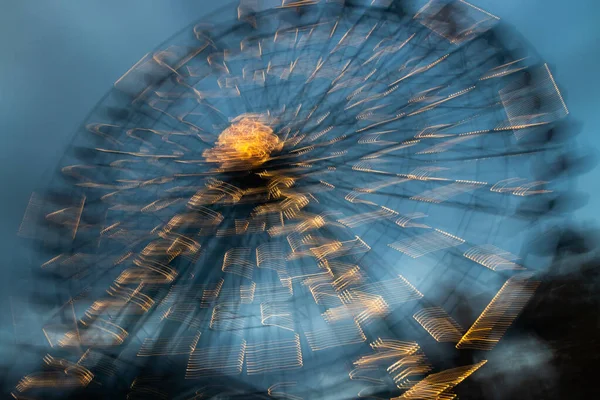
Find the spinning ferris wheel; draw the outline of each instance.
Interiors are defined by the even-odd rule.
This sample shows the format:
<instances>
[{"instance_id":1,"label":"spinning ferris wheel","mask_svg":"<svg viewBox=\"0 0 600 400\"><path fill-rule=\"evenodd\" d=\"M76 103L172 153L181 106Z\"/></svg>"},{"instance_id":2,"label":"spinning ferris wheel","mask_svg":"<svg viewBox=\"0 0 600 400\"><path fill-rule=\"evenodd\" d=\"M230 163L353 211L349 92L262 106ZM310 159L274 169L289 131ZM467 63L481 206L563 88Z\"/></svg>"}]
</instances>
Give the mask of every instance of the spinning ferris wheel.
<instances>
[{"instance_id":1,"label":"spinning ferris wheel","mask_svg":"<svg viewBox=\"0 0 600 400\"><path fill-rule=\"evenodd\" d=\"M452 399L460 392L459 383L487 367L488 357L535 292L540 262L524 245L547 222L557 217L550 206L568 182L542 166L561 158L569 149L568 109L550 69L519 38L500 29L497 17L465 1L366 1L285 1L276 3L243 1L187 28L144 57L117 80L77 133L48 190L33 195L19 233L33 240L42 256L38 294L53 300L53 312L36 318L38 327L21 336L41 347L42 366L24 376L12 392L16 398L125 395L129 398L266 398L297 399L336 398Z\"/></svg>"}]
</instances>

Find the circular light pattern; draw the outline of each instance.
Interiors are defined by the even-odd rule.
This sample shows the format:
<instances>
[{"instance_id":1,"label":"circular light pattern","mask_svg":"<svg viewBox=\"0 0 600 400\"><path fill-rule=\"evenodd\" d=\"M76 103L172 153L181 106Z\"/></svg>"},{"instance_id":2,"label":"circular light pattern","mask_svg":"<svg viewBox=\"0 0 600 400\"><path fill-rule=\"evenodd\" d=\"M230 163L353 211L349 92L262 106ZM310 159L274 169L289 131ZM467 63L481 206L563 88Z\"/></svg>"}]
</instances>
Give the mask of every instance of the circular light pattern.
<instances>
[{"instance_id":1,"label":"circular light pattern","mask_svg":"<svg viewBox=\"0 0 600 400\"><path fill-rule=\"evenodd\" d=\"M100 102L65 156L50 191L33 195L19 233L41 245L40 296L50 296L58 302L43 318L22 311L43 326L22 337L48 351L38 372L27 373L12 392L16 396L103 396L127 393L127 398L334 398L452 399L461 391L459 384L490 364L503 362L497 345L536 291L545 260L529 253L524 244L550 221L562 219L557 209L570 182L550 167L569 152L568 109L549 67L524 49L519 39L500 29L497 17L465 1L392 1L369 4L286 0L275 5L241 1L234 21L231 8L174 36L160 49L148 54L115 82L115 89Z\"/></svg>"},{"instance_id":2,"label":"circular light pattern","mask_svg":"<svg viewBox=\"0 0 600 400\"><path fill-rule=\"evenodd\" d=\"M283 144L277 135L273 134L273 130L267 125L260 121L260 116L256 117L240 116L232 120L232 124L221 133L218 138L213 149L206 150L203 154L208 162L220 163L222 169L240 168L257 166L262 164L269 160L271 153L282 149Z\"/></svg>"}]
</instances>

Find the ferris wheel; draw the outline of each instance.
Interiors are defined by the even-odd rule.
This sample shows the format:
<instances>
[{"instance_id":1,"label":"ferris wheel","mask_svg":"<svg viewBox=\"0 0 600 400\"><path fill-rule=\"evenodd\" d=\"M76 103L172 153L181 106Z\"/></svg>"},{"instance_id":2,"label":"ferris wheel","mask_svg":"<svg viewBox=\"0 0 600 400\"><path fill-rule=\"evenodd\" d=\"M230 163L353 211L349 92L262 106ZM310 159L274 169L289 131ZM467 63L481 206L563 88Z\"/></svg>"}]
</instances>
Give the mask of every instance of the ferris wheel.
<instances>
[{"instance_id":1,"label":"ferris wheel","mask_svg":"<svg viewBox=\"0 0 600 400\"><path fill-rule=\"evenodd\" d=\"M36 319L39 328L28 333L41 350L42 366L24 376L11 393L17 398L125 395L129 398L452 399L460 392L459 384L480 369L535 292L543 260L529 253L526 244L548 222L562 218L551 205L570 182L546 167L569 151L568 109L551 70L518 36L503 29L497 17L465 1L291 1L275 2L242 1L188 27L145 56L119 78L77 132L48 189L33 195L19 233L33 242L42 256L37 293L55 301L53 313Z\"/></svg>"}]
</instances>

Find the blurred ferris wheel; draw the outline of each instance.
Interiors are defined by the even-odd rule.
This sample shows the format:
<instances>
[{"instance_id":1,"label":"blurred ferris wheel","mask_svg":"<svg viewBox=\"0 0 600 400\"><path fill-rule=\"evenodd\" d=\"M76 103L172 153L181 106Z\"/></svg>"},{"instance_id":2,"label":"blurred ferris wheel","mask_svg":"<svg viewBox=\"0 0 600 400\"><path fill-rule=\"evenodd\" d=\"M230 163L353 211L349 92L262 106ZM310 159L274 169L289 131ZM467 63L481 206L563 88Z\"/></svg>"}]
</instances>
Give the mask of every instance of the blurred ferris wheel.
<instances>
[{"instance_id":1,"label":"blurred ferris wheel","mask_svg":"<svg viewBox=\"0 0 600 400\"><path fill-rule=\"evenodd\" d=\"M286 1L243 1L181 31L130 68L96 107L75 137L47 191L33 195L19 233L35 242L43 259L35 293L53 300L52 313L38 314L17 309L16 329L23 329L20 339L41 345L44 365L23 378L12 391L14 396L99 396L125 392L129 398L373 398L452 399L460 392L460 383L485 365L489 355L536 290L536 274L544 261L529 254L525 244L543 224L557 217L551 206L568 181L549 166L569 150L568 110L550 69L518 37L501 28L497 17L465 1Z\"/></svg>"}]
</instances>

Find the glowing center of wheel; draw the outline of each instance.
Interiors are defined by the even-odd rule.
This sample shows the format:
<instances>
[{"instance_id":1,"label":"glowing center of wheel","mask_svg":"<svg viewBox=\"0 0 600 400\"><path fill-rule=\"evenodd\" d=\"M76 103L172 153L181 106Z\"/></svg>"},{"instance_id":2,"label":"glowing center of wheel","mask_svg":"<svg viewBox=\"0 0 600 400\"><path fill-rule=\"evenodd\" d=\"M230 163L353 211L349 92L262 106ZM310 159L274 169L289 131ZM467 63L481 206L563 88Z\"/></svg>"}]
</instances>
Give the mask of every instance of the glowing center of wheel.
<instances>
[{"instance_id":1,"label":"glowing center of wheel","mask_svg":"<svg viewBox=\"0 0 600 400\"><path fill-rule=\"evenodd\" d=\"M218 139L213 148L205 151L204 156L207 161L218 163L224 168L235 166L238 167L251 167L261 165L269 159L272 152L281 150L283 143L276 134L274 134L272 128L255 118L247 117L238 117L232 124L219 135Z\"/></svg>"}]
</instances>

